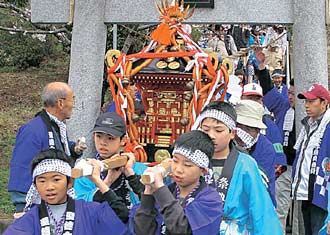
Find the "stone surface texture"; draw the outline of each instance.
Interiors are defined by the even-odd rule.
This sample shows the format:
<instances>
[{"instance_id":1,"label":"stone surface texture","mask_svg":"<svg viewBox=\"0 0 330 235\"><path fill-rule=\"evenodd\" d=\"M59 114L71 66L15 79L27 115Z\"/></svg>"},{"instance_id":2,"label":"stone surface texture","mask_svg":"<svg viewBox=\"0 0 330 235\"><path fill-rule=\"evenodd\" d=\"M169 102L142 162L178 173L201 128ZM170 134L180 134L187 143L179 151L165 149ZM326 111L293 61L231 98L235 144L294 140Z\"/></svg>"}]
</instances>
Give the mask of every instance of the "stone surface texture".
<instances>
[{"instance_id":1,"label":"stone surface texture","mask_svg":"<svg viewBox=\"0 0 330 235\"><path fill-rule=\"evenodd\" d=\"M96 119L100 112L101 100L101 94L104 71L104 58L106 46L106 26L104 23L104 12L105 0L75 0L75 11L72 38L69 78L69 83L74 89L76 97L76 103L72 117L68 123L69 136L74 140L81 136L86 137L89 148L84 155L86 157L93 157L92 139L91 130L92 130Z\"/></svg>"},{"instance_id":2,"label":"stone surface texture","mask_svg":"<svg viewBox=\"0 0 330 235\"><path fill-rule=\"evenodd\" d=\"M293 0L294 10L294 18L295 20L293 26L293 65L294 69L293 75L295 79L295 94L306 91L314 82L328 87L327 53L327 40L325 20L325 1L312 0ZM302 100L297 99L296 105L297 117L297 126L299 131L300 121L305 115L305 109Z\"/></svg>"}]
</instances>

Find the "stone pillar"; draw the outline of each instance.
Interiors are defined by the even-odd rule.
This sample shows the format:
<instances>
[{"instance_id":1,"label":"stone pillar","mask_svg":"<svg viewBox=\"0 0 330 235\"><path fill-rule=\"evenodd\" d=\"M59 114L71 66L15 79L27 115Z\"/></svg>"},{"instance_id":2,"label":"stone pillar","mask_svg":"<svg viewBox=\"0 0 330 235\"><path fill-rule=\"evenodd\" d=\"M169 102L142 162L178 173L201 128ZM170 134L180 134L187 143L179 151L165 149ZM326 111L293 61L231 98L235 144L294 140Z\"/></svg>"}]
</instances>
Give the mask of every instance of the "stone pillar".
<instances>
[{"instance_id":1,"label":"stone pillar","mask_svg":"<svg viewBox=\"0 0 330 235\"><path fill-rule=\"evenodd\" d=\"M107 27L104 23L104 18L105 0L75 0L75 9L71 49L69 84L71 85L75 92L76 98L76 102L72 117L68 122L68 127L70 139L75 140L81 136L85 136L89 149L84 152L84 157L92 157L94 150L91 132L96 119L100 112L102 84L104 69L104 59L106 44Z\"/></svg>"},{"instance_id":2,"label":"stone pillar","mask_svg":"<svg viewBox=\"0 0 330 235\"><path fill-rule=\"evenodd\" d=\"M325 1L315 0L293 0L293 12L295 21L293 27L293 59L295 86L295 91L296 95L301 92L305 91L314 83L320 84L328 88L327 52L327 50L325 16ZM296 99L297 131L300 129L300 121L305 115L305 110L302 100Z\"/></svg>"}]
</instances>

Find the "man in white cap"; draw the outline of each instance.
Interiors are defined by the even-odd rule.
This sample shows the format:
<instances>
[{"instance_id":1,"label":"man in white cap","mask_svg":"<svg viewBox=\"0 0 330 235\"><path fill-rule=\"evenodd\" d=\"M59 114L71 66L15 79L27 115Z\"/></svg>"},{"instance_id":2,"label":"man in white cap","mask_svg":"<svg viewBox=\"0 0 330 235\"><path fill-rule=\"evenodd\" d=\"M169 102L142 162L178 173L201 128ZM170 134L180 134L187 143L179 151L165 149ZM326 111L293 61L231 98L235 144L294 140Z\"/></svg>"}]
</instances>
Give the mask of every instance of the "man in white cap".
<instances>
[{"instance_id":1,"label":"man in white cap","mask_svg":"<svg viewBox=\"0 0 330 235\"><path fill-rule=\"evenodd\" d=\"M273 144L274 149L276 153L275 168L276 169L275 174L277 179L286 169L287 162L286 157L283 151L282 140L282 135L279 127L275 124L274 119L270 114L266 107L264 107L264 112L262 118L263 123L268 127L262 131L261 129L261 134L265 135L268 140ZM257 102L263 105L263 91L262 87L258 84L254 83L250 83L245 85L244 85L241 98L243 100L252 100Z\"/></svg>"},{"instance_id":2,"label":"man in white cap","mask_svg":"<svg viewBox=\"0 0 330 235\"><path fill-rule=\"evenodd\" d=\"M267 189L272 199L274 206L276 206L275 193L275 173L274 164L275 166L276 153L272 144L264 135L260 134L260 130L266 129L266 126L263 122L262 118L264 109L262 105L254 101L250 100L243 100L237 104L235 108L237 113L237 133L235 139L236 144L237 144L248 152L256 161L260 170L260 172L264 180L267 185Z\"/></svg>"}]
</instances>

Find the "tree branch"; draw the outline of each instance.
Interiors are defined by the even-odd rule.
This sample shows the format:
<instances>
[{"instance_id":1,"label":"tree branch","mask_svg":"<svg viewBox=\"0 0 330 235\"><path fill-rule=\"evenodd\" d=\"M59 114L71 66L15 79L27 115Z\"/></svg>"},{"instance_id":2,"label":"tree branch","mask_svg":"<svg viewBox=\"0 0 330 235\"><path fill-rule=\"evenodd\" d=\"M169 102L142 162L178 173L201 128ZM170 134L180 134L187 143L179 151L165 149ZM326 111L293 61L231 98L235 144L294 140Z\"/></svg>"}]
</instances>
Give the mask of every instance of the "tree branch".
<instances>
[{"instance_id":1,"label":"tree branch","mask_svg":"<svg viewBox=\"0 0 330 235\"><path fill-rule=\"evenodd\" d=\"M8 3L0 3L0 8L8 9L12 10L17 14L21 14L21 17L23 17L27 20L28 18L28 21L31 17L31 13L30 10L26 9L24 10L19 8L12 4Z\"/></svg>"},{"instance_id":2,"label":"tree branch","mask_svg":"<svg viewBox=\"0 0 330 235\"><path fill-rule=\"evenodd\" d=\"M47 31L41 30L30 30L14 28L9 28L0 26L0 30L12 32L20 32L24 34L55 34L62 33L66 33L70 32L65 28L62 28L54 30Z\"/></svg>"},{"instance_id":3,"label":"tree branch","mask_svg":"<svg viewBox=\"0 0 330 235\"><path fill-rule=\"evenodd\" d=\"M0 30L12 32L14 32L26 34L52 34L56 36L59 41L63 43L64 47L70 47L71 43L71 32L66 27L66 25L61 25L60 27L62 28L57 29L57 27L53 25L43 25L33 24L33 26L37 28L37 30L31 29L11 28L0 26ZM24 9L19 8L12 4L8 3L0 3L0 8L8 9L13 11L17 16L24 20L28 22L31 22L31 14L30 10L26 8Z\"/></svg>"},{"instance_id":4,"label":"tree branch","mask_svg":"<svg viewBox=\"0 0 330 235\"><path fill-rule=\"evenodd\" d=\"M150 41L150 37L146 34L138 32L137 30L142 30L136 27L133 29L125 25L121 24L120 25L120 26L128 30L130 34L131 33L135 33L137 35L141 36L147 40Z\"/></svg>"}]
</instances>

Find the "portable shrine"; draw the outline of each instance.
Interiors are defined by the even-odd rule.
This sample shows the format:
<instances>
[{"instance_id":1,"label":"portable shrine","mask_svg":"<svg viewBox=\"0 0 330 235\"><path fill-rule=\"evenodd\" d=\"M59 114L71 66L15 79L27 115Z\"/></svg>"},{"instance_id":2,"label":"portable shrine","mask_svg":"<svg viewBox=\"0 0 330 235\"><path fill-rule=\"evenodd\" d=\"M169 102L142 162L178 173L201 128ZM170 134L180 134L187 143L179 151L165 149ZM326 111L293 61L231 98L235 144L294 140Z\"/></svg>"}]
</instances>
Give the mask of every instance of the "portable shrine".
<instances>
[{"instance_id":1,"label":"portable shrine","mask_svg":"<svg viewBox=\"0 0 330 235\"><path fill-rule=\"evenodd\" d=\"M161 22L155 30L150 34L151 42L138 53L126 55L117 50L109 50L106 55L106 63L108 67L108 78L112 95L116 106L117 113L127 120L127 128L129 139L125 151L134 151L138 161L158 161L169 156L168 148L172 145L177 137L186 131L196 127L195 121L202 108L215 98L216 94L221 91L220 99L224 99L228 82L228 75L225 65L219 64L216 53L206 53L195 43L190 35L189 27L181 23L192 16L194 9L184 5L183 1L174 0L170 5L167 0L159 3L155 2L160 15ZM135 83L141 93L142 101L146 115L142 117L135 114L134 102L129 92L131 82Z\"/></svg>"}]
</instances>

